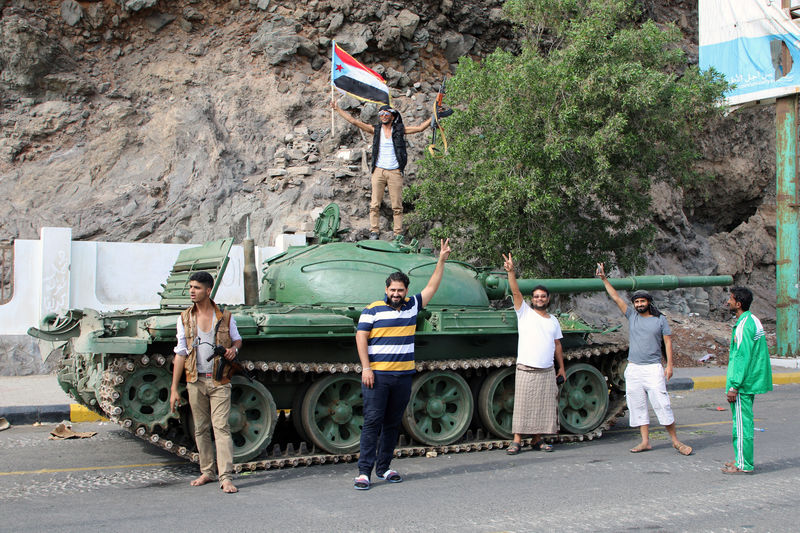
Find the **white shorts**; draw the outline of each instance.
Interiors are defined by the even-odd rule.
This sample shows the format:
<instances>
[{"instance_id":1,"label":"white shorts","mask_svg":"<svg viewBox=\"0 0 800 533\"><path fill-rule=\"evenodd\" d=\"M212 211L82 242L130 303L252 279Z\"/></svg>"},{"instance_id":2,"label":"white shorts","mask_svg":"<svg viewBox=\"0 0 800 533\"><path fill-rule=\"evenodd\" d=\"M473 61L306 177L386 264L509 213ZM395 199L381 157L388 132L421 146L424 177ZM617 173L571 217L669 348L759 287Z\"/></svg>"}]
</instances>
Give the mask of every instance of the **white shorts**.
<instances>
[{"instance_id":1,"label":"white shorts","mask_svg":"<svg viewBox=\"0 0 800 533\"><path fill-rule=\"evenodd\" d=\"M650 424L647 402L648 398L660 424L666 426L674 423L674 417L671 407L664 374L664 369L660 363L643 365L629 362L624 373L626 385L626 397L629 414L630 427L637 427Z\"/></svg>"}]
</instances>

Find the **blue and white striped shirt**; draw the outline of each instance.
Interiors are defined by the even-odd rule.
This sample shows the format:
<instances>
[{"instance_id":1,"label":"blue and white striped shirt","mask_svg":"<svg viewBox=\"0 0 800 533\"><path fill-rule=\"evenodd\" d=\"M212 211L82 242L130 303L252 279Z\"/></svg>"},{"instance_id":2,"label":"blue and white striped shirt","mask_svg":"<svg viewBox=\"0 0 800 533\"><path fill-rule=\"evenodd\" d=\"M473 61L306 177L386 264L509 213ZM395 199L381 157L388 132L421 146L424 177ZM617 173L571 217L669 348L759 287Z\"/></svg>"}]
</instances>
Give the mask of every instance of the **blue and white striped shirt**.
<instances>
[{"instance_id":1,"label":"blue and white striped shirt","mask_svg":"<svg viewBox=\"0 0 800 533\"><path fill-rule=\"evenodd\" d=\"M395 375L415 373L414 352L414 344L417 316L419 311L422 307L422 297L420 293L410 298L406 298L399 310L393 308L384 301L376 301L365 308L360 317L357 330L369 332L368 349L370 368L374 371Z\"/></svg>"}]
</instances>

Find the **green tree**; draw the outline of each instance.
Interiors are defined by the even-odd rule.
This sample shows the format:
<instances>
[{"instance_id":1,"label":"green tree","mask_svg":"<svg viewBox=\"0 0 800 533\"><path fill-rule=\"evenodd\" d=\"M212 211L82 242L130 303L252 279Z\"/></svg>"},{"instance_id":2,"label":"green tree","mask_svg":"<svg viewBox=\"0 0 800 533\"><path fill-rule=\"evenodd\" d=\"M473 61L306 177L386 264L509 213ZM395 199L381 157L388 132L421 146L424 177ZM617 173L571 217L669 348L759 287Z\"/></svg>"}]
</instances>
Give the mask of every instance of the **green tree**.
<instances>
[{"instance_id":1,"label":"green tree","mask_svg":"<svg viewBox=\"0 0 800 533\"><path fill-rule=\"evenodd\" d=\"M721 114L720 100L727 85L719 74L688 67L684 52L679 48L680 32L674 25L661 25L642 18L636 0L508 0L504 12L525 34L519 54L497 50L479 62L462 57L455 76L449 81L447 101L459 111L446 120L450 155L425 158L420 164L420 179L409 191L416 208L410 219L413 231L434 225L433 236L457 238L463 256L497 266L501 251L511 250L527 275L586 276L592 273L595 261L613 259L627 271L641 270L655 230L651 220L649 191L653 180L664 180L678 187L698 179L692 163L700 156L694 139L712 117Z\"/></svg>"}]
</instances>

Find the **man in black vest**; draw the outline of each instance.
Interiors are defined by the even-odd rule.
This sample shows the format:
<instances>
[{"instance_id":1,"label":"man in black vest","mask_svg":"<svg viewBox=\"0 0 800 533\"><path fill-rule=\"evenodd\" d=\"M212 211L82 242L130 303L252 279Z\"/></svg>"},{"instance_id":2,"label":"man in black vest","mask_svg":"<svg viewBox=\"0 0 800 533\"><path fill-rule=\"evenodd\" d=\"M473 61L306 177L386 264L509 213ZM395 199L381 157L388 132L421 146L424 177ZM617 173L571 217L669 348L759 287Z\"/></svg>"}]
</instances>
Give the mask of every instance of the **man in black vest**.
<instances>
[{"instance_id":1,"label":"man in black vest","mask_svg":"<svg viewBox=\"0 0 800 533\"><path fill-rule=\"evenodd\" d=\"M407 162L405 135L422 132L430 126L431 122L430 118L418 126L405 127L398 111L387 105L381 107L378 114L380 123L375 126L362 122L339 108L334 100L331 106L347 121L373 136L372 160L371 164L372 180L372 191L370 207L370 239L379 239L379 210L383 200L385 189L388 185L393 214L393 230L395 236L402 234L403 207L402 202L403 172Z\"/></svg>"}]
</instances>

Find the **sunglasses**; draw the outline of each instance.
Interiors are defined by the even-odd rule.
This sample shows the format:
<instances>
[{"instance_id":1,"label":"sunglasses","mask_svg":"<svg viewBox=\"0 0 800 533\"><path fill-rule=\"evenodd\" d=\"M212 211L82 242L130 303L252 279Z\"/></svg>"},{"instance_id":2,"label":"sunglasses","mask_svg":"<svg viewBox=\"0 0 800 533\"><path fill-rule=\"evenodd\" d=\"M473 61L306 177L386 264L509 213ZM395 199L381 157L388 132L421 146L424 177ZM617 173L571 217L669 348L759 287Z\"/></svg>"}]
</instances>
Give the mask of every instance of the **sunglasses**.
<instances>
[{"instance_id":1,"label":"sunglasses","mask_svg":"<svg viewBox=\"0 0 800 533\"><path fill-rule=\"evenodd\" d=\"M388 116L392 115L392 113L388 111L381 111L377 114L380 116Z\"/></svg>"}]
</instances>

